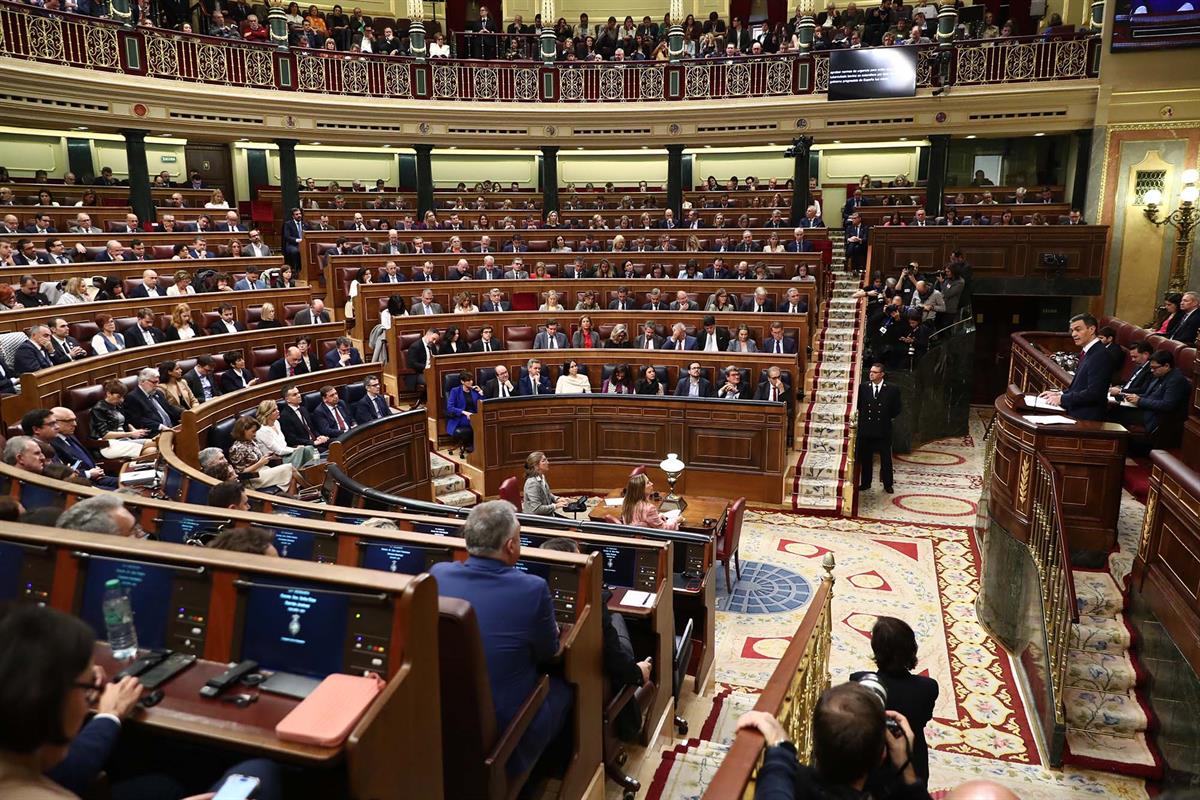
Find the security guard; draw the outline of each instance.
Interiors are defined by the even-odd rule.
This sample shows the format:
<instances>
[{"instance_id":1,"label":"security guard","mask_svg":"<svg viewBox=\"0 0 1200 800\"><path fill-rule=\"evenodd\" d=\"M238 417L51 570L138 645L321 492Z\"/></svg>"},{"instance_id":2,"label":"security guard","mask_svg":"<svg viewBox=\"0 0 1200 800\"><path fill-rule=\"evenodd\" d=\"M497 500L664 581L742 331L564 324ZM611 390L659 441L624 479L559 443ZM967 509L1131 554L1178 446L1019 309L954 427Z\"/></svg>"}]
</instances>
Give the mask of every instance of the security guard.
<instances>
[{"instance_id":1,"label":"security guard","mask_svg":"<svg viewBox=\"0 0 1200 800\"><path fill-rule=\"evenodd\" d=\"M901 396L898 388L884 383L885 370L882 363L873 363L869 371L869 381L859 386L858 403L859 412L856 457L860 470L859 490L865 491L871 488L874 463L874 454L878 451L880 458L880 477L886 493L893 494L892 439L892 420L901 413Z\"/></svg>"}]
</instances>

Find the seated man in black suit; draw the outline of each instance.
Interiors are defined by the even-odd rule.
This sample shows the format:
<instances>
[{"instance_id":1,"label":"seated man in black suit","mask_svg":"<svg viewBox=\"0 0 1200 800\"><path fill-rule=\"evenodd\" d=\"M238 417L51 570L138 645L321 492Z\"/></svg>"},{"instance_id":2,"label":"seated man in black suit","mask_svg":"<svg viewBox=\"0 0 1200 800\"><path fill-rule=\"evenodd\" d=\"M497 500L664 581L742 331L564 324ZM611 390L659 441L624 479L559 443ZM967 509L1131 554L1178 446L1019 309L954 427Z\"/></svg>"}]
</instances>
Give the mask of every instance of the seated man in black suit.
<instances>
[{"instance_id":1,"label":"seated man in black suit","mask_svg":"<svg viewBox=\"0 0 1200 800\"><path fill-rule=\"evenodd\" d=\"M311 415L312 423L317 434L333 439L341 435L357 425L345 403L341 400L335 387L331 386L325 386L320 389L321 401Z\"/></svg>"},{"instance_id":2,"label":"seated man in black suit","mask_svg":"<svg viewBox=\"0 0 1200 800\"><path fill-rule=\"evenodd\" d=\"M739 399L751 399L753 395L753 390L743 383L740 369L735 365L730 365L724 369L724 380L721 385L716 391L714 396L720 399L734 400Z\"/></svg>"},{"instance_id":3,"label":"seated man in black suit","mask_svg":"<svg viewBox=\"0 0 1200 800\"><path fill-rule=\"evenodd\" d=\"M505 398L518 395L517 388L511 380L507 367L498 364L495 368L495 377L487 381L483 387L484 399Z\"/></svg>"},{"instance_id":4,"label":"seated man in black suit","mask_svg":"<svg viewBox=\"0 0 1200 800\"><path fill-rule=\"evenodd\" d=\"M267 380L271 381L302 374L307 374L309 370L300 350L294 346L289 346L286 350L284 356L271 364L268 371Z\"/></svg>"},{"instance_id":5,"label":"seated man in black suit","mask_svg":"<svg viewBox=\"0 0 1200 800\"><path fill-rule=\"evenodd\" d=\"M676 397L694 397L705 398L713 396L711 383L707 378L703 377L701 365L697 362L692 362L689 366L687 374L678 381L675 391Z\"/></svg>"},{"instance_id":6,"label":"seated man in black suit","mask_svg":"<svg viewBox=\"0 0 1200 800\"><path fill-rule=\"evenodd\" d=\"M223 335L233 333L244 332L246 329L244 323L235 319L235 308L231 305L223 302L218 308L219 318L209 326L208 331L209 335Z\"/></svg>"},{"instance_id":7,"label":"seated man in black suit","mask_svg":"<svg viewBox=\"0 0 1200 800\"><path fill-rule=\"evenodd\" d=\"M765 380L759 383L753 399L760 401L779 402L784 403L790 420L793 413L794 394L782 379L782 370L777 366L770 366L767 371L767 376ZM789 424L789 434L793 427Z\"/></svg>"},{"instance_id":8,"label":"seated man in black suit","mask_svg":"<svg viewBox=\"0 0 1200 800\"><path fill-rule=\"evenodd\" d=\"M215 358L211 354L203 353L197 357L196 365L184 375L184 379L188 384L196 398L201 402L206 402L223 393L215 374L216 368Z\"/></svg>"},{"instance_id":9,"label":"seated man in black suit","mask_svg":"<svg viewBox=\"0 0 1200 800\"><path fill-rule=\"evenodd\" d=\"M13 375L19 376L53 366L53 362L50 352L51 333L49 327L41 324L32 325L27 333L29 338L18 346L14 353L13 364Z\"/></svg>"},{"instance_id":10,"label":"seated man in black suit","mask_svg":"<svg viewBox=\"0 0 1200 800\"><path fill-rule=\"evenodd\" d=\"M773 321L770 325L768 334L759 346L759 352L774 354L797 354L797 344L794 338L784 336L783 324L779 321Z\"/></svg>"},{"instance_id":11,"label":"seated man in black suit","mask_svg":"<svg viewBox=\"0 0 1200 800\"><path fill-rule=\"evenodd\" d=\"M286 386L283 392L285 404L280 407L280 427L288 446L297 447L306 445L315 446L322 450L328 447L329 437L317 433L309 412L304 407L300 390L294 386Z\"/></svg>"},{"instance_id":12,"label":"seated man in black suit","mask_svg":"<svg viewBox=\"0 0 1200 800\"><path fill-rule=\"evenodd\" d=\"M55 365L74 361L87 356L87 352L74 337L69 334L69 324L64 318L56 317L51 321L50 358Z\"/></svg>"},{"instance_id":13,"label":"seated man in black suit","mask_svg":"<svg viewBox=\"0 0 1200 800\"><path fill-rule=\"evenodd\" d=\"M367 394L352 406L352 413L356 424L365 424L374 420L389 416L394 413L382 393L382 385L379 376L369 376L361 382Z\"/></svg>"},{"instance_id":14,"label":"seated man in black suit","mask_svg":"<svg viewBox=\"0 0 1200 800\"><path fill-rule=\"evenodd\" d=\"M488 325L483 328L480 332L480 338L470 345L470 352L494 352L506 350L504 343L494 337L494 330L492 326Z\"/></svg>"},{"instance_id":15,"label":"seated man in black suit","mask_svg":"<svg viewBox=\"0 0 1200 800\"><path fill-rule=\"evenodd\" d=\"M103 488L114 489L118 488L118 478L106 474L104 469L96 463L94 456L76 435L77 421L76 413L65 407L56 407L50 410L57 425L57 434L51 442L58 459L75 470L82 477Z\"/></svg>"},{"instance_id":16,"label":"seated man in black suit","mask_svg":"<svg viewBox=\"0 0 1200 800\"><path fill-rule=\"evenodd\" d=\"M139 371L137 386L126 394L122 407L127 422L136 429L146 430L152 435L156 435L164 430L172 429L178 424L181 414L179 409L168 402L164 394L158 387L160 380L158 369L149 367Z\"/></svg>"},{"instance_id":17,"label":"seated man in black suit","mask_svg":"<svg viewBox=\"0 0 1200 800\"><path fill-rule=\"evenodd\" d=\"M755 289L753 296L748 298L741 303L740 310L744 312L757 313L770 313L774 311L774 302L769 298L765 287L760 286Z\"/></svg>"},{"instance_id":18,"label":"seated man in black suit","mask_svg":"<svg viewBox=\"0 0 1200 800\"><path fill-rule=\"evenodd\" d=\"M135 323L123 331L124 340L127 348L131 348L157 344L166 341L165 333L155 326L155 313L149 308L140 308L137 313L137 319Z\"/></svg>"},{"instance_id":19,"label":"seated man in black suit","mask_svg":"<svg viewBox=\"0 0 1200 800\"><path fill-rule=\"evenodd\" d=\"M1073 343L1081 348L1078 365L1070 386L1064 391L1046 391L1041 393L1040 398L1055 406L1059 406L1075 419L1099 421L1104 419L1107 408L1108 385L1112 373L1110 358L1096 336L1097 322L1094 316L1087 314L1079 314L1070 319L1070 332Z\"/></svg>"},{"instance_id":20,"label":"seated man in black suit","mask_svg":"<svg viewBox=\"0 0 1200 800\"><path fill-rule=\"evenodd\" d=\"M352 346L351 338L345 336L341 336L336 339L336 347L325 355L325 363L328 368L335 368L362 364L363 360L358 350Z\"/></svg>"},{"instance_id":21,"label":"seated man in black suit","mask_svg":"<svg viewBox=\"0 0 1200 800\"><path fill-rule=\"evenodd\" d=\"M1128 394L1142 395L1148 388L1155 377L1150 362L1151 355L1155 352L1153 346L1143 340L1130 348L1129 357L1133 365L1133 370L1128 379L1120 385L1114 385L1109 388L1109 395L1115 398L1119 395Z\"/></svg>"},{"instance_id":22,"label":"seated man in black suit","mask_svg":"<svg viewBox=\"0 0 1200 800\"><path fill-rule=\"evenodd\" d=\"M1200 331L1200 313L1197 309L1200 304L1200 295L1196 292L1190 291L1184 293L1180 301L1179 310L1166 331L1167 338L1183 342L1189 346L1193 346Z\"/></svg>"},{"instance_id":23,"label":"seated man in black suit","mask_svg":"<svg viewBox=\"0 0 1200 800\"><path fill-rule=\"evenodd\" d=\"M156 271L151 269L145 269L142 274L142 282L131 291L129 295L130 299L137 298L160 297L167 297L167 291L159 284L159 277Z\"/></svg>"},{"instance_id":24,"label":"seated man in black suit","mask_svg":"<svg viewBox=\"0 0 1200 800\"><path fill-rule=\"evenodd\" d=\"M1144 394L1125 394L1125 401L1135 407L1147 434L1153 436L1164 419L1181 411L1187 402L1191 393L1191 386L1181 370L1174 369L1174 355L1168 351L1156 351L1150 358L1150 365L1154 375L1154 379ZM1158 447L1169 448L1177 446L1179 441L1168 443L1156 443Z\"/></svg>"},{"instance_id":25,"label":"seated man in black suit","mask_svg":"<svg viewBox=\"0 0 1200 800\"><path fill-rule=\"evenodd\" d=\"M694 349L698 351L719 352L724 352L729 345L730 335L727 328L717 326L713 315L706 315L702 321L702 328L696 332Z\"/></svg>"}]
</instances>

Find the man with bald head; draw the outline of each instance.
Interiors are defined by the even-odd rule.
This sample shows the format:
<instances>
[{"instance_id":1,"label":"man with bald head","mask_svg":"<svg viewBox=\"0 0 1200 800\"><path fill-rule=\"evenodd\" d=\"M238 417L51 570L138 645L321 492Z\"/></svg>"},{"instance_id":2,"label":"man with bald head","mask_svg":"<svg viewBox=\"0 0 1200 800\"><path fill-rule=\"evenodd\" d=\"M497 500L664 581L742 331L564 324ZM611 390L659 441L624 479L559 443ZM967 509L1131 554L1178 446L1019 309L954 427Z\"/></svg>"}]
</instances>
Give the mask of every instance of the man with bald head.
<instances>
[{"instance_id":1,"label":"man with bald head","mask_svg":"<svg viewBox=\"0 0 1200 800\"><path fill-rule=\"evenodd\" d=\"M266 380L271 381L302 374L309 373L306 361L302 357L300 350L294 346L289 346L285 352L285 356L277 360L270 366Z\"/></svg>"},{"instance_id":2,"label":"man with bald head","mask_svg":"<svg viewBox=\"0 0 1200 800\"><path fill-rule=\"evenodd\" d=\"M0 233L9 234L15 234L20 232L20 221L14 214L6 214L0 222Z\"/></svg>"},{"instance_id":3,"label":"man with bald head","mask_svg":"<svg viewBox=\"0 0 1200 800\"><path fill-rule=\"evenodd\" d=\"M329 323L330 317L325 308L324 301L318 298L314 298L311 302L309 307L298 312L293 319L293 325L307 325Z\"/></svg>"},{"instance_id":4,"label":"man with bald head","mask_svg":"<svg viewBox=\"0 0 1200 800\"><path fill-rule=\"evenodd\" d=\"M70 466L80 475L99 487L111 489L119 488L117 478L107 475L104 469L96 463L95 457L76 435L78 420L75 412L68 408L59 406L50 410L57 427L56 431L50 443L60 461Z\"/></svg>"},{"instance_id":5,"label":"man with bald head","mask_svg":"<svg viewBox=\"0 0 1200 800\"><path fill-rule=\"evenodd\" d=\"M985 780L971 780L963 783L948 792L945 796L945 800L1020 800L1019 795L999 784Z\"/></svg>"},{"instance_id":6,"label":"man with bald head","mask_svg":"<svg viewBox=\"0 0 1200 800\"><path fill-rule=\"evenodd\" d=\"M161 286L157 272L152 269L145 269L142 274L142 283L132 290L129 295L130 298L142 298L163 297L167 296L166 289Z\"/></svg>"}]
</instances>

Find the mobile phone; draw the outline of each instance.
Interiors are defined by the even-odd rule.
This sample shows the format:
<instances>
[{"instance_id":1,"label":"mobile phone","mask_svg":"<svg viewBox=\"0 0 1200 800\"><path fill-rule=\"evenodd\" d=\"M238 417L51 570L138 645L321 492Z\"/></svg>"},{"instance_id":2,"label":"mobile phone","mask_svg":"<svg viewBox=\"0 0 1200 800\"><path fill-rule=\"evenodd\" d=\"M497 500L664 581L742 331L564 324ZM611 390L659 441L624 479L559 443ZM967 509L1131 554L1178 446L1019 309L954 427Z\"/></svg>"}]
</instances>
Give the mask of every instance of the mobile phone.
<instances>
[{"instance_id":1,"label":"mobile phone","mask_svg":"<svg viewBox=\"0 0 1200 800\"><path fill-rule=\"evenodd\" d=\"M139 679L143 686L148 690L153 690L176 675L194 664L197 658L194 654L176 652L171 654L164 660L141 675Z\"/></svg>"},{"instance_id":2,"label":"mobile phone","mask_svg":"<svg viewBox=\"0 0 1200 800\"><path fill-rule=\"evenodd\" d=\"M234 773L228 776L212 800L247 800L258 786L260 782L259 778Z\"/></svg>"}]
</instances>

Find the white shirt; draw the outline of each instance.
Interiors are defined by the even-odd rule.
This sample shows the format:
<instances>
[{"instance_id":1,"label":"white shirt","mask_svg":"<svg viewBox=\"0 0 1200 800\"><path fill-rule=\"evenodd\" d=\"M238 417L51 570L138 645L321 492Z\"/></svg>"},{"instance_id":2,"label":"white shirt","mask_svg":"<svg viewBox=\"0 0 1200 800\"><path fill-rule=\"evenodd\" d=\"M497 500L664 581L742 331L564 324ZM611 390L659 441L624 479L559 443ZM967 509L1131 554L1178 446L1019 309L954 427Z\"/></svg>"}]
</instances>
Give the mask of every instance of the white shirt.
<instances>
[{"instance_id":1,"label":"white shirt","mask_svg":"<svg viewBox=\"0 0 1200 800\"><path fill-rule=\"evenodd\" d=\"M704 349L707 352L718 352L718 345L716 333L709 335L706 334L706 343Z\"/></svg>"},{"instance_id":2,"label":"white shirt","mask_svg":"<svg viewBox=\"0 0 1200 800\"><path fill-rule=\"evenodd\" d=\"M266 450L273 455L284 456L290 455L295 449L288 446L277 419L271 426L260 426L255 435L255 439Z\"/></svg>"},{"instance_id":3,"label":"white shirt","mask_svg":"<svg viewBox=\"0 0 1200 800\"><path fill-rule=\"evenodd\" d=\"M176 329L180 340L186 340L196 337L196 332L194 327L190 325L185 327Z\"/></svg>"},{"instance_id":4,"label":"white shirt","mask_svg":"<svg viewBox=\"0 0 1200 800\"><path fill-rule=\"evenodd\" d=\"M56 305L66 305L87 302L85 299L69 293L65 293L60 296L56 302Z\"/></svg>"},{"instance_id":5,"label":"white shirt","mask_svg":"<svg viewBox=\"0 0 1200 800\"><path fill-rule=\"evenodd\" d=\"M193 285L189 284L185 290L181 291L178 285L174 284L167 288L167 296L194 295L196 291Z\"/></svg>"},{"instance_id":6,"label":"white shirt","mask_svg":"<svg viewBox=\"0 0 1200 800\"><path fill-rule=\"evenodd\" d=\"M239 332L236 327L236 323L223 320L219 321L226 326L228 333L237 333Z\"/></svg>"}]
</instances>

